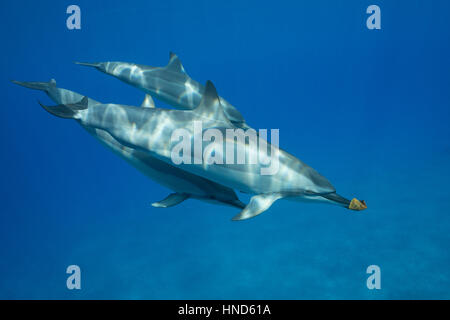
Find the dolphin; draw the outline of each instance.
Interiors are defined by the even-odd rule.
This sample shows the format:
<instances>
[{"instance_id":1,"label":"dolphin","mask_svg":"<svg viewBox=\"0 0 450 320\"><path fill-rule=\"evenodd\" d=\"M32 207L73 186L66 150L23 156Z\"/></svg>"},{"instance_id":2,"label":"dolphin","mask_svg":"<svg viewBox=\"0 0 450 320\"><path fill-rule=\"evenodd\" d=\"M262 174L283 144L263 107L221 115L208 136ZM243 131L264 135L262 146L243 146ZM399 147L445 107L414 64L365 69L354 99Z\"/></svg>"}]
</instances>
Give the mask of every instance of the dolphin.
<instances>
[{"instance_id":1,"label":"dolphin","mask_svg":"<svg viewBox=\"0 0 450 320\"><path fill-rule=\"evenodd\" d=\"M204 86L190 77L186 72L180 60L177 55L171 52L169 63L163 67L155 67L125 62L100 62L96 63L76 62L76 64L93 67L100 71L113 76L147 93L172 106L182 109L191 110L198 106L204 93ZM248 128L243 117L239 111L223 98L219 97L220 101L225 113L232 123L236 126L244 129Z\"/></svg>"},{"instance_id":2,"label":"dolphin","mask_svg":"<svg viewBox=\"0 0 450 320\"><path fill-rule=\"evenodd\" d=\"M198 106L192 110L184 110L149 108L112 104L99 104L89 108L86 97L74 104L62 104L52 107L40 105L54 115L64 118L74 119L87 127L104 130L122 144L142 151L170 164L174 164L172 157L172 152L180 142L171 138L176 129L182 129L186 132L189 139L195 138L195 122L201 121L202 128L220 130L236 129L225 113L219 97L213 84L209 80L206 84L202 99ZM271 156L276 156L278 168L273 174L267 175L260 174L263 164L244 163L240 164L217 163L209 164L204 162L184 163L179 164L179 168L213 181L230 188L253 195L249 203L233 220L243 220L257 216L268 209L277 200L282 198L300 201L318 201L332 203L353 210L363 210L367 208L366 203L355 198L351 201L337 194L335 189L329 181L315 170L294 156L281 149L274 148L260 136L265 145L270 146ZM234 144L246 150L247 155L255 155L260 159L268 156L264 148L246 148L246 141L238 141ZM190 148L190 159L195 158L196 154Z\"/></svg>"},{"instance_id":3,"label":"dolphin","mask_svg":"<svg viewBox=\"0 0 450 320\"><path fill-rule=\"evenodd\" d=\"M178 204L189 198L193 198L209 202L233 206L241 209L245 206L238 198L233 190L214 182L180 169L170 164L164 162L146 153L124 145L119 142L105 130L86 126L81 123L81 126L111 150L147 176L160 184L176 192L169 195L163 200L153 203L152 206L157 207L170 207ZM83 99L87 108L94 108L101 103L90 98L85 97L78 93L65 89L56 87L56 82L53 78L50 82L27 82L11 81L14 83L27 88L44 91L55 103L71 105ZM141 107L146 108L153 107L153 102L147 94ZM58 115L69 119L74 114L68 109Z\"/></svg>"}]
</instances>

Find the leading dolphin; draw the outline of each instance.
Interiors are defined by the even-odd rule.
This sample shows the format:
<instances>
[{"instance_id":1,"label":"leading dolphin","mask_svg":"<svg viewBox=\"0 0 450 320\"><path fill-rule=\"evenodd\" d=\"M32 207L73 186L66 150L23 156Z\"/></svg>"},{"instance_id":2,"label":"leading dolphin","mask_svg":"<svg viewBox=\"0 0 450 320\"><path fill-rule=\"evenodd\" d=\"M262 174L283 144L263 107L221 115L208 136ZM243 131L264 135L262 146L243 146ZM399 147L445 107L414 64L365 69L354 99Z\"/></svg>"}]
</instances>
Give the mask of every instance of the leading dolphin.
<instances>
[{"instance_id":1,"label":"leading dolphin","mask_svg":"<svg viewBox=\"0 0 450 320\"><path fill-rule=\"evenodd\" d=\"M167 163L172 164L172 152L179 143L171 138L176 129L182 129L188 133L189 139L195 138L195 122L201 120L202 128L219 130L236 129L225 114L218 95L213 84L208 80L200 103L194 110L172 110L152 108L143 108L113 104L99 104L89 108L86 98L74 104L63 104L52 107L42 105L47 111L59 117L75 119L84 126L103 130L107 132L123 145L131 147L149 154ZM265 139L264 143L271 149L271 156L276 156L279 170L270 175L261 175L262 165L249 163L239 164L230 164L184 163L178 165L182 169L231 188L254 195L248 205L232 220L244 220L258 215L266 210L277 200L283 198L302 201L323 201L339 205L354 210L362 210L367 208L364 201L360 201L355 198L351 201L338 195L329 181L312 168L284 150L272 147ZM236 144L239 148L243 148L249 156L256 153L257 160L268 156L263 148L246 148L246 142L238 140ZM188 150L191 159L196 157L195 151Z\"/></svg>"},{"instance_id":2,"label":"leading dolphin","mask_svg":"<svg viewBox=\"0 0 450 320\"><path fill-rule=\"evenodd\" d=\"M115 77L131 85L140 89L158 99L178 108L189 110L193 109L199 105L204 92L204 86L190 77L186 72L179 58L171 51L169 63L163 67L155 67L132 63L124 62L101 62L95 63L75 62L76 64L94 67L98 70ZM220 101L226 115L235 126L242 128L248 128L243 117L238 110L229 103L224 98L220 97Z\"/></svg>"},{"instance_id":3,"label":"leading dolphin","mask_svg":"<svg viewBox=\"0 0 450 320\"><path fill-rule=\"evenodd\" d=\"M149 154L126 146L120 143L106 131L101 129L86 126L81 124L83 128L118 155L149 177L160 184L176 192L161 201L151 204L155 207L168 207L176 205L189 198L193 198L209 202L218 203L233 206L241 209L245 206L237 197L233 190L214 182L192 174L149 155ZM54 101L59 104L72 104L84 99L87 108L94 108L101 103L90 98L85 98L78 93L65 89L56 87L56 81L52 79L50 82L25 82L13 81L13 83L29 88L43 91ZM146 96L144 101L142 107L147 108L154 107L150 97ZM64 116L69 117L72 112L66 112Z\"/></svg>"}]
</instances>

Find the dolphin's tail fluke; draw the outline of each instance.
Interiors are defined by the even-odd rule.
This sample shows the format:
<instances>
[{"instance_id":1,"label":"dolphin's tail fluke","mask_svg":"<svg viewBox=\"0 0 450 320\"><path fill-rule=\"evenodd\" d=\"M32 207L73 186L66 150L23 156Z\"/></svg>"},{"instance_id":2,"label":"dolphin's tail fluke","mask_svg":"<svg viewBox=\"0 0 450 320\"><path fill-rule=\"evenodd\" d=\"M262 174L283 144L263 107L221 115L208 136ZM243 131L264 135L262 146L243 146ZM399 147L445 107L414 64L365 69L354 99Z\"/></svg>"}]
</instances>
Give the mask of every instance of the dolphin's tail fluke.
<instances>
[{"instance_id":1,"label":"dolphin's tail fluke","mask_svg":"<svg viewBox=\"0 0 450 320\"><path fill-rule=\"evenodd\" d=\"M51 114L61 118L70 119L74 119L78 113L79 111L84 110L88 108L88 98L84 97L80 102L72 104L62 104L55 106L47 106L38 101L38 102L45 110Z\"/></svg>"},{"instance_id":2,"label":"dolphin's tail fluke","mask_svg":"<svg viewBox=\"0 0 450 320\"><path fill-rule=\"evenodd\" d=\"M367 206L364 200L359 200L355 198L354 197L351 201L341 196L336 193L328 193L330 194L323 195L321 196L339 205L347 208L352 210L359 211L367 209Z\"/></svg>"},{"instance_id":3,"label":"dolphin's tail fluke","mask_svg":"<svg viewBox=\"0 0 450 320\"><path fill-rule=\"evenodd\" d=\"M24 82L12 80L13 83L27 88L44 91L47 92L50 88L55 87L56 87L56 81L53 79L52 79L48 82Z\"/></svg>"}]
</instances>

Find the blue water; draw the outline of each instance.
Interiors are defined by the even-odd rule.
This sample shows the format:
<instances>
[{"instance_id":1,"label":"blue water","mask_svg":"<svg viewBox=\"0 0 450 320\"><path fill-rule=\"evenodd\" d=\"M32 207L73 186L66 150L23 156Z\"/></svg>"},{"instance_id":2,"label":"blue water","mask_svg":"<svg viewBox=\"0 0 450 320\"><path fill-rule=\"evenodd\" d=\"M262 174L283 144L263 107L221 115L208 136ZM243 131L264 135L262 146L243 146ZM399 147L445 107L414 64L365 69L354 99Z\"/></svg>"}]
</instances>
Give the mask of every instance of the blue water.
<instances>
[{"instance_id":1,"label":"blue water","mask_svg":"<svg viewBox=\"0 0 450 320\"><path fill-rule=\"evenodd\" d=\"M448 185L450 176L450 29L448 23L450 2L446 1L196 1L78 1L74 3L66 1L2 1L0 14L2 49L0 54L1 122L0 299L67 299L94 298L145 299L441 299L450 298L450 202ZM99 72L72 64L76 61L127 61L158 66L167 64L169 51L177 53L190 76L202 83L211 78L220 94L240 110L250 125L256 128L280 128L280 145L325 175L342 195L366 200L369 209L359 213L328 205L277 201L268 211L249 221L231 222L238 210L191 200L169 209L152 208L150 203L164 198L171 191L153 182L106 149L72 121L52 117L38 106L37 100L52 104L43 93L15 86L8 80L45 81L55 78L59 87L75 90L100 101L140 105L143 93ZM82 289L69 291L66 287L66 267L72 264L81 266ZM66 29L66 7L72 3L81 6L81 30ZM376 3L381 9L381 30L366 29L366 7ZM381 268L381 290L368 290L366 268L373 263Z\"/></svg>"}]
</instances>

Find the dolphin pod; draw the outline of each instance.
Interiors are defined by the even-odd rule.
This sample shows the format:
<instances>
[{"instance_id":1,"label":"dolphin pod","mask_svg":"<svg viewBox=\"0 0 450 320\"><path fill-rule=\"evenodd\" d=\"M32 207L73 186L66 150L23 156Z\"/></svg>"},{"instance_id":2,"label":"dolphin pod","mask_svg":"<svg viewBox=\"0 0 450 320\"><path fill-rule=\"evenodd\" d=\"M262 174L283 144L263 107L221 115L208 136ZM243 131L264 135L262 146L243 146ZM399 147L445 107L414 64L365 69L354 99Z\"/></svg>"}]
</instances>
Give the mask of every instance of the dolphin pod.
<instances>
[{"instance_id":1,"label":"dolphin pod","mask_svg":"<svg viewBox=\"0 0 450 320\"><path fill-rule=\"evenodd\" d=\"M45 110L58 117L76 120L81 126L120 156L155 181L175 191L165 199L152 205L159 207L169 207L191 198L234 206L243 210L232 219L243 220L254 217L267 210L276 200L283 199L302 201L324 202L359 211L367 208L366 203L355 198L349 200L337 194L335 189L329 181L315 170L294 156L279 148L273 146L261 136L257 137L271 150L271 156L276 156L278 170L269 175L260 174L264 164L252 163L230 163L223 161L205 164L201 162L173 164L172 152L179 142L172 139L172 134L177 130L183 130L190 139L196 135L196 123L201 122L201 130L213 130L220 133L227 132L231 129L251 129L246 123L239 111L224 99L218 95L214 85L209 80L204 87L189 77L177 56L171 53L169 64L165 67L152 67L123 62L77 63L83 65L92 66L142 90L147 94L141 107L113 104L104 104L69 90L57 88L55 81L45 82L13 82L28 88L42 90L58 105L47 106L40 103ZM248 142L239 140L235 144L245 150L247 156L261 159L268 154L261 148L246 148ZM177 108L178 109L165 109L155 108L151 95ZM248 204L244 205L237 197L234 190L253 195ZM193 149L182 150L193 160L196 155ZM217 151L215 155L224 158L224 153L219 155ZM206 145L203 139L200 145Z\"/></svg>"}]
</instances>

